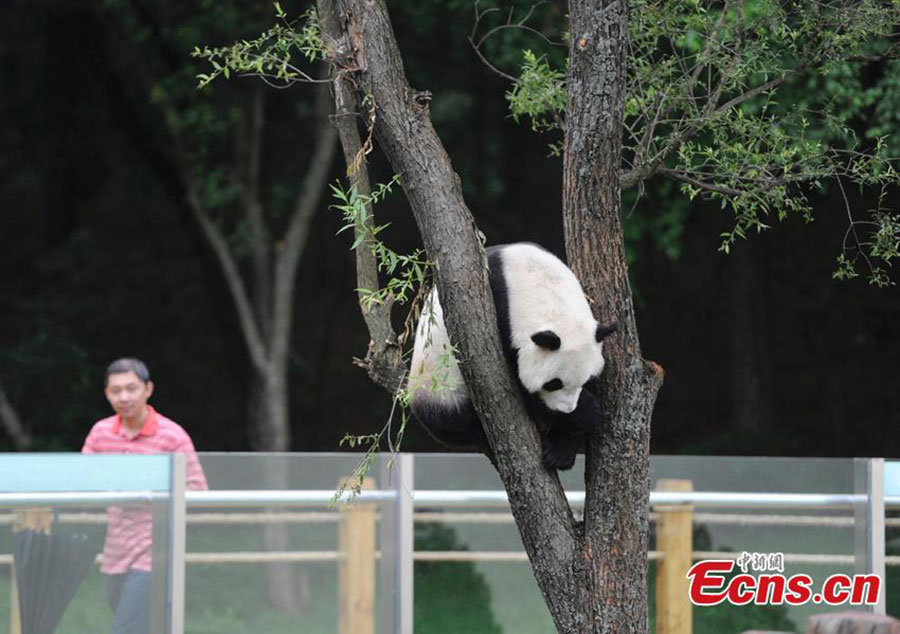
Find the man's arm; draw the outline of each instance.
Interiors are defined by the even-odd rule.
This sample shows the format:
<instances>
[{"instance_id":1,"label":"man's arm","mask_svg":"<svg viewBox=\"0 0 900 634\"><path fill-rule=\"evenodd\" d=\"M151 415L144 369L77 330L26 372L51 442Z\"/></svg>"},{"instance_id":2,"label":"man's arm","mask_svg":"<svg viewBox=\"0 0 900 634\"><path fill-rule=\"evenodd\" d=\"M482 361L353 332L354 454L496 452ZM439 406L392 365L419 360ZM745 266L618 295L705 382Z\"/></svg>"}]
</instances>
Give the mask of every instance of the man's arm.
<instances>
[{"instance_id":1,"label":"man's arm","mask_svg":"<svg viewBox=\"0 0 900 634\"><path fill-rule=\"evenodd\" d=\"M195 490L205 490L209 487L206 478L192 442L189 436L185 432L185 437L175 450L175 453L183 453L186 457L186 485L188 489Z\"/></svg>"}]
</instances>

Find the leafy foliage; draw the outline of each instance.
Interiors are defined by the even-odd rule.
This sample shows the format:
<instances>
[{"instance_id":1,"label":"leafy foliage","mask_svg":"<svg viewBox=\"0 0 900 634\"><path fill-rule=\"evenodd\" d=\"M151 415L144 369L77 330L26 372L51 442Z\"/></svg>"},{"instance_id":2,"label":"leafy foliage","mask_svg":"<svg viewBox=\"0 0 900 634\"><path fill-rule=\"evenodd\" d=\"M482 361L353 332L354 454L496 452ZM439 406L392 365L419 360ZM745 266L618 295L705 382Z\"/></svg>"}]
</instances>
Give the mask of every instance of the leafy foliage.
<instances>
[{"instance_id":1,"label":"leafy foliage","mask_svg":"<svg viewBox=\"0 0 900 634\"><path fill-rule=\"evenodd\" d=\"M524 50L523 55L524 59L520 74L512 89L506 94L514 120L518 123L523 116L530 117L532 130L539 131L557 128L565 114L566 102L565 73L551 68L545 55L540 57L530 50Z\"/></svg>"},{"instance_id":2,"label":"leafy foliage","mask_svg":"<svg viewBox=\"0 0 900 634\"><path fill-rule=\"evenodd\" d=\"M388 247L378 236L389 224L376 226L368 222L371 206L383 199L401 179L396 175L387 183L378 185L372 194L366 196L358 194L355 188L344 189L340 182L331 185L333 196L337 202L331 206L342 213L344 223L337 233L355 229L355 237L350 249L355 250L365 244L369 245L376 260L379 271L388 276L388 280L382 288L374 289L357 289L364 309L390 301L405 304L424 283L428 268L432 265L424 258L424 250L420 248L407 255L398 253Z\"/></svg>"},{"instance_id":3,"label":"leafy foliage","mask_svg":"<svg viewBox=\"0 0 900 634\"><path fill-rule=\"evenodd\" d=\"M212 72L198 74L199 87L203 88L220 76L229 79L232 73L257 76L271 85L282 87L301 80L313 81L309 75L293 63L295 52L299 54L309 62L324 59L325 50L315 9L311 7L296 20L289 20L279 3L275 1L274 6L279 23L269 29L253 40L241 40L229 46L213 48L196 46L192 52L193 57L207 60L212 67Z\"/></svg>"},{"instance_id":4,"label":"leafy foliage","mask_svg":"<svg viewBox=\"0 0 900 634\"><path fill-rule=\"evenodd\" d=\"M900 143L895 133L900 90L896 75L894 31L900 22L900 4L873 1L825 1L786 4L768 0L714 2L697 0L638 0L632 3L629 40L628 92L625 107L623 189L636 186L641 194L647 181L658 174L674 178L691 200L701 198L717 202L734 213L734 226L722 236L721 249L727 252L737 239L768 228L772 221L794 216L812 220L810 196L834 182L881 190L882 202L886 191L900 182L895 160ZM528 50L508 98L513 119L529 116L534 131L564 127L565 76L544 58ZM855 220L848 202L849 229L836 277L852 277L863 264L872 283L882 285L889 282L886 271L900 246L895 229L898 217L881 205L864 221ZM881 73L874 86L863 85L861 70Z\"/></svg>"}]
</instances>

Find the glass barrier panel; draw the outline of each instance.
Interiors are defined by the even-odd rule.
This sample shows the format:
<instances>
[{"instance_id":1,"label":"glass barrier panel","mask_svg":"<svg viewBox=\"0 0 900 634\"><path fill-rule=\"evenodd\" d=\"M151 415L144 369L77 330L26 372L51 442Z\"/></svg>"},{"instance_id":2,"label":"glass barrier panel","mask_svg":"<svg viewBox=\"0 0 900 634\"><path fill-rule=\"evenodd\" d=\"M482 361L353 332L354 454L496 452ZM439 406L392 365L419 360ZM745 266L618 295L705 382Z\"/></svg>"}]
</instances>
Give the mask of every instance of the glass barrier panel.
<instances>
[{"instance_id":1,"label":"glass barrier panel","mask_svg":"<svg viewBox=\"0 0 900 634\"><path fill-rule=\"evenodd\" d=\"M693 508L693 560L723 558L748 553L783 555L783 573L776 570L753 570L753 562L763 569L778 564L779 558L766 562L749 560L748 572L758 579L760 574L810 575L814 594L818 594L828 576L840 573L852 576L856 570L854 541L857 528L854 509L788 508L745 508L735 507ZM748 493L797 493L852 494L856 492L856 469L861 461L849 459L704 457L657 456L651 459L651 490L666 486L664 480L688 481L694 491ZM811 600L801 605L733 605L727 601L717 606L693 607L693 634L710 634L726 631L741 632L745 630L804 631L808 615L848 609L847 605L835 608ZM652 632L655 624L655 586L657 565L651 564L649 574ZM651 551L657 548L656 537L663 508L651 509Z\"/></svg>"},{"instance_id":2,"label":"glass barrier panel","mask_svg":"<svg viewBox=\"0 0 900 634\"><path fill-rule=\"evenodd\" d=\"M524 553L519 533L508 508L424 508L417 505L415 531L415 631L440 632L442 623L447 625L447 631L471 632L479 634L541 634L556 631ZM415 485L417 490L462 490L505 491L497 473L485 456L453 454L417 454L415 458ZM568 490L583 490L583 483L574 472L583 472L581 458L572 471L561 474Z\"/></svg>"},{"instance_id":3,"label":"glass barrier panel","mask_svg":"<svg viewBox=\"0 0 900 634\"><path fill-rule=\"evenodd\" d=\"M155 632L166 632L168 494L171 478L171 457L167 455L93 455L44 453L40 454L0 454L0 631L30 633L54 631L58 634L92 634L111 630L113 619L110 590L120 590L126 575L101 573L101 566L115 574L133 564L147 570L132 576L124 596L128 596ZM109 523L111 544L103 551Z\"/></svg>"},{"instance_id":4,"label":"glass barrier panel","mask_svg":"<svg viewBox=\"0 0 900 634\"><path fill-rule=\"evenodd\" d=\"M385 503L330 504L330 497L347 477L354 473L359 457L346 454L205 454L199 455L211 491L311 491L328 494L317 502L297 505L251 504L199 508L188 503L185 630L188 634L274 634L360 632L393 632L392 614L380 614L393 596L391 562L378 559L382 515L388 512ZM379 481L377 468L371 469L364 486L376 490L390 485Z\"/></svg>"},{"instance_id":5,"label":"glass barrier panel","mask_svg":"<svg viewBox=\"0 0 900 634\"><path fill-rule=\"evenodd\" d=\"M416 623L428 631L429 620L458 622L465 630L524 634L552 631L552 624L523 552L518 532L506 510L479 508L429 509L416 507ZM734 508L693 508L691 517L694 559L734 556L742 552L784 554L784 575L810 574L817 589L833 573L854 574L854 509L839 510L774 508ZM694 491L761 493L818 493L851 494L855 492L855 460L656 457L651 459L651 490L666 480L686 481ZM767 630L802 631L808 614L840 609L809 603L803 606L767 605L697 607L691 608L694 634ZM416 456L415 481L417 489L503 490L497 475L485 457L431 454ZM652 633L656 630L656 562L648 566L648 592ZM583 491L583 459L573 469L560 475L568 491ZM651 509L650 548L655 551L657 524L661 509Z\"/></svg>"}]
</instances>

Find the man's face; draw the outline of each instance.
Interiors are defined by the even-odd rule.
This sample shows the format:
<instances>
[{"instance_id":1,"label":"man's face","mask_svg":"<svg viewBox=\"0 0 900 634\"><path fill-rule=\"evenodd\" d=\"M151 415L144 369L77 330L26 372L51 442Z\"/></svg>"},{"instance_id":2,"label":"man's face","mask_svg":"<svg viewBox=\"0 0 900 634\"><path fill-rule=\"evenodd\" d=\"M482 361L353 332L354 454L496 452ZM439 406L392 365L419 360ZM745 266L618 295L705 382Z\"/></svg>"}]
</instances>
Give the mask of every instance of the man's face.
<instances>
[{"instance_id":1,"label":"man's face","mask_svg":"<svg viewBox=\"0 0 900 634\"><path fill-rule=\"evenodd\" d=\"M108 378L105 393L107 399L115 412L124 418L134 418L142 413L153 390L153 384L149 381L145 383L132 371L112 374Z\"/></svg>"}]
</instances>

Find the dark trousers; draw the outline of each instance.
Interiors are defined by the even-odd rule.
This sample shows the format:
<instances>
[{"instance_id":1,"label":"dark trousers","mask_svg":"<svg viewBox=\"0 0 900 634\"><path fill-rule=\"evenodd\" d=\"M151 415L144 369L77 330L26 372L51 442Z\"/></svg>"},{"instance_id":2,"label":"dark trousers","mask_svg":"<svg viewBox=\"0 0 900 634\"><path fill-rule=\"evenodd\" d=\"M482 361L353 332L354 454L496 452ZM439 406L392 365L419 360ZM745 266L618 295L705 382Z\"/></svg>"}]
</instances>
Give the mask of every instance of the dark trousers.
<instances>
[{"instance_id":1,"label":"dark trousers","mask_svg":"<svg viewBox=\"0 0 900 634\"><path fill-rule=\"evenodd\" d=\"M131 570L126 574L109 575L107 586L107 600L114 613L114 619L111 634L149 634L151 573L138 570Z\"/></svg>"}]
</instances>

